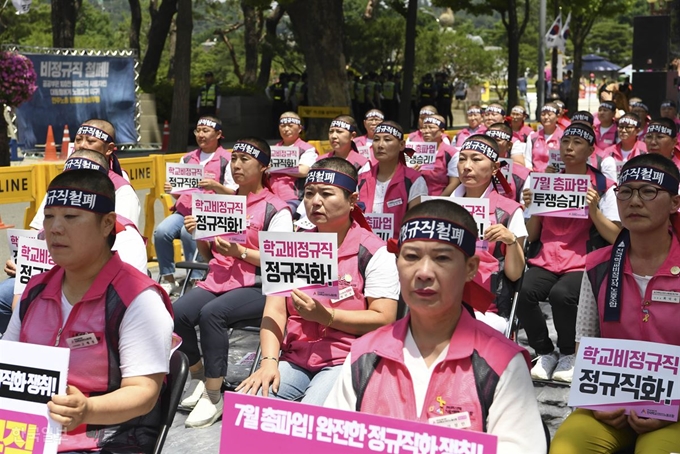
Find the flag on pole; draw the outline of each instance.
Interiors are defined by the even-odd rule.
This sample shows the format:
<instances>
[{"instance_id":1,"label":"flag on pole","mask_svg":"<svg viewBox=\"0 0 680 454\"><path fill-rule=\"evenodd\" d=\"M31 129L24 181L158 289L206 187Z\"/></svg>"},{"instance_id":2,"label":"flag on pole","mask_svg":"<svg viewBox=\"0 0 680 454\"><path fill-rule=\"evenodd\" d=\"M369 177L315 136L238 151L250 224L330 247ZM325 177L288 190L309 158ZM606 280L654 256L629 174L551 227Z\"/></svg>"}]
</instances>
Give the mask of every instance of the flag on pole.
<instances>
[{"instance_id":1,"label":"flag on pole","mask_svg":"<svg viewBox=\"0 0 680 454\"><path fill-rule=\"evenodd\" d=\"M546 48L552 48L557 47L559 43L560 35L562 28L562 18L560 13L554 21L552 25L546 34L545 38Z\"/></svg>"},{"instance_id":2,"label":"flag on pole","mask_svg":"<svg viewBox=\"0 0 680 454\"><path fill-rule=\"evenodd\" d=\"M560 37L558 46L560 50L564 53L567 40L569 38L570 34L569 26L571 18L571 12L569 12L568 16L561 29L560 33Z\"/></svg>"},{"instance_id":3,"label":"flag on pole","mask_svg":"<svg viewBox=\"0 0 680 454\"><path fill-rule=\"evenodd\" d=\"M12 4L13 4L17 11L16 13L17 15L24 14L29 12L32 1L33 0L12 0Z\"/></svg>"}]
</instances>

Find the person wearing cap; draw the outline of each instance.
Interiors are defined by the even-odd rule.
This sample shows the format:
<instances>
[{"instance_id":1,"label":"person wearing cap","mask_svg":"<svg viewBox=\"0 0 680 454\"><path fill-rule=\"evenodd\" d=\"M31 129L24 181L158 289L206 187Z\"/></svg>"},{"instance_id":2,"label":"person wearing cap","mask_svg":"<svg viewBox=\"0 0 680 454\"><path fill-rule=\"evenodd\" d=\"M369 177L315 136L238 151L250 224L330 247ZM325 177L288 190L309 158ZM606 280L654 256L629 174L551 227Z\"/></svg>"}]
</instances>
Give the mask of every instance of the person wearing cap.
<instances>
[{"instance_id":1,"label":"person wearing cap","mask_svg":"<svg viewBox=\"0 0 680 454\"><path fill-rule=\"evenodd\" d=\"M227 371L229 343L228 328L239 321L258 319L262 316L265 300L262 290L260 272L259 231L292 232L293 228L291 212L287 204L268 189L266 171L270 162L270 148L266 141L258 138L245 138L236 142L233 148L230 166L234 181L239 186L236 194L246 196L246 212L248 219L245 245L230 241L228 237L217 236L208 241L198 240L198 248L201 256L210 261L207 277L174 303L175 317L175 332L184 340L179 349L187 355L190 365L191 381L185 397L179 407L191 411L185 422L186 427L194 428L209 427L222 415L223 408L220 389ZM185 216L185 228L191 233L196 229L196 219L192 216ZM196 329L197 325L200 330L200 349Z\"/></svg>"},{"instance_id":2,"label":"person wearing cap","mask_svg":"<svg viewBox=\"0 0 680 454\"><path fill-rule=\"evenodd\" d=\"M480 259L474 254L478 228L473 218L465 209L447 200L429 200L409 210L402 224L399 238L390 242L390 250L396 254L402 296L410 312L397 322L366 334L355 341L342 367L339 378L323 406L351 411L358 411L402 419L442 425L454 414L464 418L468 429L498 436L498 452L505 454L541 454L546 452L546 443L532 383L528 372L529 356L526 350L483 323L475 319L466 303L481 293L487 300L490 295L473 282Z\"/></svg>"},{"instance_id":3,"label":"person wearing cap","mask_svg":"<svg viewBox=\"0 0 680 454\"><path fill-rule=\"evenodd\" d=\"M423 142L433 142L437 144L437 152L434 164L434 169L430 170L421 170L421 165L416 165L415 168L420 171L425 180L430 196L449 196L460 183L456 166L457 160L457 150L444 140L445 136L445 122L443 117L439 115L433 115L423 119L423 124L420 130ZM410 135L406 146L416 141Z\"/></svg>"},{"instance_id":4,"label":"person wearing cap","mask_svg":"<svg viewBox=\"0 0 680 454\"><path fill-rule=\"evenodd\" d=\"M513 161L512 164L511 174L503 171L506 163L503 161L510 159L510 153L513 143L512 128L506 123L497 123L492 125L484 134L493 138L498 145L499 164L500 166L499 171L505 175L511 190L507 191L499 184L496 185L496 189L500 194L521 204L522 198L522 190L531 172L524 166Z\"/></svg>"},{"instance_id":5,"label":"person wearing cap","mask_svg":"<svg viewBox=\"0 0 680 454\"><path fill-rule=\"evenodd\" d=\"M540 121L543 128L530 134L525 143L517 142L513 145L511 156L514 161L536 172L544 172L549 161L550 150L559 150L563 130L557 124L559 109L555 103L546 103L541 110Z\"/></svg>"},{"instance_id":6,"label":"person wearing cap","mask_svg":"<svg viewBox=\"0 0 680 454\"><path fill-rule=\"evenodd\" d=\"M649 108L638 98L631 98L630 105L630 112L636 114L638 117L640 122L638 136L638 141L644 142L649 120L650 120L649 113Z\"/></svg>"},{"instance_id":7,"label":"person wearing cap","mask_svg":"<svg viewBox=\"0 0 680 454\"><path fill-rule=\"evenodd\" d=\"M621 167L625 162L634 157L643 154L647 152L645 144L638 140L638 136L640 125L637 115L633 113L627 113L620 118L617 123L619 142L605 149L602 156L610 156L616 160L617 178Z\"/></svg>"},{"instance_id":8,"label":"person wearing cap","mask_svg":"<svg viewBox=\"0 0 680 454\"><path fill-rule=\"evenodd\" d=\"M403 130L399 124L391 121L380 123L375 129L373 147L376 165L372 166L370 171L360 175L358 187L359 201L364 204L366 213L393 213L393 238L397 236L401 221L408 208L420 203L421 197L428 195L428 188L424 177L416 170L408 167L405 162L405 144Z\"/></svg>"},{"instance_id":9,"label":"person wearing cap","mask_svg":"<svg viewBox=\"0 0 680 454\"><path fill-rule=\"evenodd\" d=\"M493 103L488 105L484 111L483 118L484 127L488 128L492 124L501 122L505 121L506 111L501 105L496 103Z\"/></svg>"},{"instance_id":10,"label":"person wearing cap","mask_svg":"<svg viewBox=\"0 0 680 454\"><path fill-rule=\"evenodd\" d=\"M319 156L318 160L328 157L340 157L347 160L356 168L359 173L369 171L371 164L369 159L359 153L357 146L353 139L357 136L357 124L353 117L345 115L340 115L332 120L329 129L329 140L332 150L328 154Z\"/></svg>"},{"instance_id":11,"label":"person wearing cap","mask_svg":"<svg viewBox=\"0 0 680 454\"><path fill-rule=\"evenodd\" d=\"M527 137L534 131L531 127L525 124L525 120L528 118L528 114L522 105L517 105L512 108L510 113L513 141L526 142ZM494 123L495 124L504 122L503 121Z\"/></svg>"},{"instance_id":12,"label":"person wearing cap","mask_svg":"<svg viewBox=\"0 0 680 454\"><path fill-rule=\"evenodd\" d=\"M299 155L299 159L297 172L287 173L276 172L269 175L269 181L271 189L278 197L287 202L290 207L292 212L295 212L300 203L301 195L298 189L301 182L303 182L310 168L318 158L318 152L312 145L300 138L300 134L303 128L301 118L294 112L286 112L279 118L279 133L282 139L275 145L279 146L296 147Z\"/></svg>"},{"instance_id":13,"label":"person wearing cap","mask_svg":"<svg viewBox=\"0 0 680 454\"><path fill-rule=\"evenodd\" d=\"M670 100L664 100L660 106L660 115L662 118L666 118L670 119L676 123L676 127L680 127L680 120L678 117L678 112L677 105L676 101Z\"/></svg>"},{"instance_id":14,"label":"person wearing cap","mask_svg":"<svg viewBox=\"0 0 680 454\"><path fill-rule=\"evenodd\" d=\"M525 273L518 299L517 316L526 333L529 344L538 355L531 373L535 379L571 382L575 356L575 326L578 301L578 286L582 278L586 253L612 243L621 229L615 203L614 183L586 162L594 151L595 135L593 130L588 124L576 122L564 131L560 144L560 155L565 167L563 173L571 175L585 175L591 183L585 198L588 209L588 219L567 218L532 215L527 221L528 239L531 244L528 262L529 268ZM549 300L557 333L558 354L549 336L545 318L538 302ZM524 205L528 208L532 201L532 191L527 186L523 192Z\"/></svg>"},{"instance_id":15,"label":"person wearing cap","mask_svg":"<svg viewBox=\"0 0 680 454\"><path fill-rule=\"evenodd\" d=\"M353 140L357 147L371 146L373 141L375 127L386 119L383 112L378 109L370 109L365 115L363 124L367 134L354 138Z\"/></svg>"},{"instance_id":16,"label":"person wearing cap","mask_svg":"<svg viewBox=\"0 0 680 454\"><path fill-rule=\"evenodd\" d=\"M618 142L617 126L614 118L616 111L616 106L614 102L610 101L603 101L599 106L597 116L599 120L599 124L593 127L596 134L596 145L599 149L603 150Z\"/></svg>"},{"instance_id":17,"label":"person wearing cap","mask_svg":"<svg viewBox=\"0 0 680 454\"><path fill-rule=\"evenodd\" d=\"M208 193L233 194L237 187L234 183L227 169L232 155L219 144L222 137L222 127L221 122L217 117L207 116L199 118L194 131L198 145L197 149L186 154L180 159L180 163L189 164L201 164L204 169L204 178L197 184L201 190ZM180 195L172 194L176 201L171 210L172 214L159 223L154 232L154 245L158 260L162 287L171 295L176 293L179 289L174 276L175 269L173 240L181 239L185 260L193 260L196 250L196 243L184 226L185 217L190 215L192 211L192 196L189 192ZM167 181L164 185L164 191L169 194L173 188ZM190 279L199 279L200 273L194 270L190 275Z\"/></svg>"},{"instance_id":18,"label":"person wearing cap","mask_svg":"<svg viewBox=\"0 0 680 454\"><path fill-rule=\"evenodd\" d=\"M680 167L680 153L677 149L678 145L677 140L677 128L675 122L668 118L659 118L651 121L648 125L647 132L645 136L645 145L649 153L659 154L673 161L676 165Z\"/></svg>"},{"instance_id":19,"label":"person wearing cap","mask_svg":"<svg viewBox=\"0 0 680 454\"><path fill-rule=\"evenodd\" d=\"M199 117L208 116L218 117L220 112L221 98L219 86L215 82L213 71L209 71L204 74L205 85L201 87L196 106L196 112Z\"/></svg>"},{"instance_id":20,"label":"person wearing cap","mask_svg":"<svg viewBox=\"0 0 680 454\"><path fill-rule=\"evenodd\" d=\"M338 240L338 264L340 279L340 299L313 298L299 290L293 290L289 298L268 295L260 333L261 357L260 368L237 387L237 391L318 405L322 405L335 382L344 360L353 342L367 333L396 320L399 283L395 261L380 238L371 232L357 205L357 172L347 161L336 158L326 158L315 163L308 176L303 201L311 222L315 224L317 232L337 234Z\"/></svg>"},{"instance_id":21,"label":"person wearing cap","mask_svg":"<svg viewBox=\"0 0 680 454\"><path fill-rule=\"evenodd\" d=\"M477 253L480 258L477 280L495 295L495 301L485 313L477 312L475 317L504 334L510 312L515 284L522 275L525 265L523 247L527 232L520 203L499 193L499 189L504 186L503 192L510 192L508 182L500 172L499 161L499 145L492 136L497 129L488 129L486 135L474 135L469 137L459 149L458 171L461 184L453 192L452 197L489 199L489 225L484 232L480 232L480 239Z\"/></svg>"},{"instance_id":22,"label":"person wearing cap","mask_svg":"<svg viewBox=\"0 0 680 454\"><path fill-rule=\"evenodd\" d=\"M580 341L582 337L598 337L645 341L680 346L680 332L677 328L677 305L658 298L659 293L677 295L678 260L680 256L680 224L677 211L680 207L678 188L680 177L677 167L661 156L649 154L634 157L623 166L616 191L617 204L623 228L613 245L587 254L584 274L581 284L576 330L576 340ZM680 423L644 417L633 409L627 416L621 408L608 411L577 409L559 426L551 445L551 453L559 454L578 453L588 454L617 452L631 448L640 453L667 453L680 451ZM641 294L646 301L641 308Z\"/></svg>"},{"instance_id":23,"label":"person wearing cap","mask_svg":"<svg viewBox=\"0 0 680 454\"><path fill-rule=\"evenodd\" d=\"M474 104L469 107L466 112L468 126L457 133L454 139L455 147L459 148L470 135L477 134L482 134L486 131L486 127L482 122L482 111L479 105Z\"/></svg>"},{"instance_id":24,"label":"person wearing cap","mask_svg":"<svg viewBox=\"0 0 680 454\"><path fill-rule=\"evenodd\" d=\"M49 184L46 198L44 228L48 250L55 265L51 270L32 277L23 293L0 345L0 349L11 348L4 341L22 342L70 349L66 395L55 394L47 404L50 419L64 428L58 452L152 452L157 439L161 408L157 405L164 378L168 372L172 341L172 305L164 291L145 274L123 262L111 248L116 236L115 189L110 179L97 169L76 169L59 174ZM81 336L89 337L92 343L85 345L77 343Z\"/></svg>"}]
</instances>

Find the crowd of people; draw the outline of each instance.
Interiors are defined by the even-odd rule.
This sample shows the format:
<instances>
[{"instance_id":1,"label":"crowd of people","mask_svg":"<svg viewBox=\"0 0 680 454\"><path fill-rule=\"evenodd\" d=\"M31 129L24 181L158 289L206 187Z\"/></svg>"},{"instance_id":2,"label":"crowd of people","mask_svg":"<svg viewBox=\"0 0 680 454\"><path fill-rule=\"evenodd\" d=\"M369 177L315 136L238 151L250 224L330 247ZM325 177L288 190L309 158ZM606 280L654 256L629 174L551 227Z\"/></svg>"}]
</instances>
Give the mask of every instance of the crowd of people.
<instances>
[{"instance_id":1,"label":"crowd of people","mask_svg":"<svg viewBox=\"0 0 680 454\"><path fill-rule=\"evenodd\" d=\"M679 345L678 331L673 328L675 305L651 297L653 291L676 291L674 267L678 252L679 164L677 105L667 100L654 120L643 100L633 98L623 113L612 102L601 102L596 116L580 111L567 116L562 103L545 104L536 130L525 124L527 113L523 106L473 105L467 109L467 126L453 136L433 90L417 111L418 129L409 133L391 118L374 82L371 100L362 99L361 118L342 115L332 120L327 134L332 151L323 155L301 138L302 121L296 113L284 109L278 114L279 145L295 147L299 165L287 172L270 173L271 149L266 140L244 137L228 151L221 146L222 124L215 116L203 115L196 124L197 148L181 160L205 166L199 188L208 193L245 195L249 220L245 245L219 237L206 241L191 239L196 223L187 195L177 197L173 213L158 225L154 237L160 268L160 285L150 279L139 259L139 202L114 154L115 130L106 120L90 120L77 131L75 152L66 162L65 171L51 182L42 207L31 226L42 231L56 267L32 279L22 295L14 295L7 280L0 284L0 328L6 340L66 346L72 333L103 333L97 346L72 350L67 396L55 395L49 405L51 417L67 429L60 451L119 450L124 442L146 451L156 430L159 395L175 335L183 339L178 348L189 358L191 378L179 408L190 412L185 423L188 428L209 427L222 417L222 384L228 368L229 328L245 320L260 324L260 366L235 391L423 422L440 415L439 399L457 403L445 411L468 414L469 429L497 435L499 453L545 453L547 445L531 379L571 383L581 336L642 340ZM313 231L337 235L341 299L314 298L297 289L289 297L263 296L258 235L259 231ZM550 453L609 453L636 445L636 452L657 453L680 451L680 425L621 411L576 410L557 431ZM532 171L581 175L588 179L587 219L526 215L533 199L529 182ZM206 276L192 275L193 288L181 296L174 275L172 240L181 238L185 256L209 263ZM490 222L482 231L470 213L449 198L488 199ZM391 214L394 226L387 242L371 231L364 214ZM507 336L515 293L517 317L535 357ZM436 143L436 157L428 168L410 158L421 142ZM539 302L549 301L558 337L553 345ZM84 208L77 197L55 197L56 190L94 198L96 202ZM100 438L86 436L93 426L106 426ZM4 270L11 276L17 273L11 259ZM117 313L113 323L102 314ZM171 305L169 295L180 297Z\"/></svg>"}]
</instances>

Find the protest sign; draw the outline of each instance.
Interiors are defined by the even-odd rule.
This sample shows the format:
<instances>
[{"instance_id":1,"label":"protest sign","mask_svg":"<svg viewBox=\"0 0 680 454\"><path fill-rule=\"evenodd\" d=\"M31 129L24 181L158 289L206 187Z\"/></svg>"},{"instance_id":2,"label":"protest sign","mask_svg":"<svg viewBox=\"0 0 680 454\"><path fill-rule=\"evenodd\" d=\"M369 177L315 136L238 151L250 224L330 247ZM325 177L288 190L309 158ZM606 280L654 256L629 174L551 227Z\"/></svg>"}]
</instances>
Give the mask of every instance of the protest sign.
<instances>
[{"instance_id":1,"label":"protest sign","mask_svg":"<svg viewBox=\"0 0 680 454\"><path fill-rule=\"evenodd\" d=\"M367 222L375 234L385 241L393 237L394 229L394 213L366 213L364 216Z\"/></svg>"},{"instance_id":2,"label":"protest sign","mask_svg":"<svg viewBox=\"0 0 680 454\"><path fill-rule=\"evenodd\" d=\"M166 178L172 187L171 194L176 194L189 193L198 191L198 184L204 177L204 169L203 165L197 164L171 163L166 163Z\"/></svg>"},{"instance_id":3,"label":"protest sign","mask_svg":"<svg viewBox=\"0 0 680 454\"><path fill-rule=\"evenodd\" d=\"M537 215L557 217L582 218L588 218L588 211L586 201L586 195L591 182L588 175L555 174L547 173L533 173L530 177L530 189L532 193L532 201L527 210L528 215Z\"/></svg>"},{"instance_id":4,"label":"protest sign","mask_svg":"<svg viewBox=\"0 0 680 454\"><path fill-rule=\"evenodd\" d=\"M458 204L467 210L473 217L477 223L478 231L478 239L476 243L476 250L488 250L488 241L484 240L484 231L491 225L489 199L484 198L452 197L429 196L425 196L420 198L423 202L428 200L439 199L446 200Z\"/></svg>"},{"instance_id":5,"label":"protest sign","mask_svg":"<svg viewBox=\"0 0 680 454\"><path fill-rule=\"evenodd\" d=\"M207 240L218 236L228 241L246 245L247 214L246 209L246 196L225 195L217 194L209 194L196 192L192 194L192 214L195 218L197 223L193 236L197 240Z\"/></svg>"},{"instance_id":6,"label":"protest sign","mask_svg":"<svg viewBox=\"0 0 680 454\"><path fill-rule=\"evenodd\" d=\"M271 146L271 158L269 172L272 173L299 173L299 163L300 151L298 147L292 146Z\"/></svg>"},{"instance_id":7,"label":"protest sign","mask_svg":"<svg viewBox=\"0 0 680 454\"><path fill-rule=\"evenodd\" d=\"M559 149L549 149L549 157L548 166L552 166L557 172L562 172L565 168L565 164L562 160Z\"/></svg>"},{"instance_id":8,"label":"protest sign","mask_svg":"<svg viewBox=\"0 0 680 454\"><path fill-rule=\"evenodd\" d=\"M408 142L406 146L414 150L415 152L412 157L406 156L407 165L412 168L420 164L420 170L434 170L437 153L438 151L436 142Z\"/></svg>"},{"instance_id":9,"label":"protest sign","mask_svg":"<svg viewBox=\"0 0 680 454\"><path fill-rule=\"evenodd\" d=\"M32 238L20 237L18 242L17 268L14 289L14 294L22 294L31 277L49 270L55 265L50 255L45 241Z\"/></svg>"},{"instance_id":10,"label":"protest sign","mask_svg":"<svg viewBox=\"0 0 680 454\"><path fill-rule=\"evenodd\" d=\"M510 158L499 158L499 161L501 164L500 170L502 174L506 179L506 180L510 181L512 174L514 163L514 161Z\"/></svg>"},{"instance_id":11,"label":"protest sign","mask_svg":"<svg viewBox=\"0 0 680 454\"><path fill-rule=\"evenodd\" d=\"M18 249L19 238L23 237L26 238L37 238L39 231L37 230L29 230L9 228L7 231L8 241L10 254L15 264L17 263Z\"/></svg>"},{"instance_id":12,"label":"protest sign","mask_svg":"<svg viewBox=\"0 0 680 454\"><path fill-rule=\"evenodd\" d=\"M374 158L373 157L372 146L361 146L357 147L359 154L360 154L364 157L370 161Z\"/></svg>"}]
</instances>

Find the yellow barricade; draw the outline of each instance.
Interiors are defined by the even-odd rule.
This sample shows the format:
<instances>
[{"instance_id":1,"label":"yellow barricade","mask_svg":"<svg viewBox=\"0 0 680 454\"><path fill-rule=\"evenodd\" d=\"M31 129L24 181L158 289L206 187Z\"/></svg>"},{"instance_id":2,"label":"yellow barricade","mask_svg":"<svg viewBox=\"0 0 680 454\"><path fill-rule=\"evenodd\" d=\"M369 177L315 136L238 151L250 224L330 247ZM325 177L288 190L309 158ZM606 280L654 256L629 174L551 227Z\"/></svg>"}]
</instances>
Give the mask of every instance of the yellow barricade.
<instances>
[{"instance_id":1,"label":"yellow barricade","mask_svg":"<svg viewBox=\"0 0 680 454\"><path fill-rule=\"evenodd\" d=\"M45 167L41 166L18 166L14 167L6 167L0 168L0 203L12 203L29 202L29 206L26 209L24 219L24 228L28 230L30 222L35 215L38 206L46 192L46 182Z\"/></svg>"}]
</instances>

